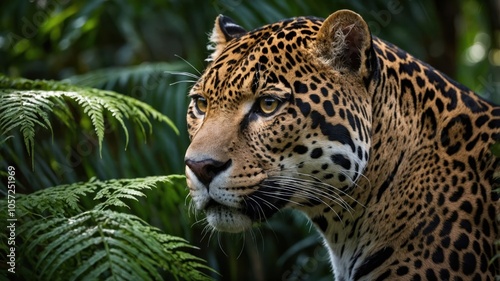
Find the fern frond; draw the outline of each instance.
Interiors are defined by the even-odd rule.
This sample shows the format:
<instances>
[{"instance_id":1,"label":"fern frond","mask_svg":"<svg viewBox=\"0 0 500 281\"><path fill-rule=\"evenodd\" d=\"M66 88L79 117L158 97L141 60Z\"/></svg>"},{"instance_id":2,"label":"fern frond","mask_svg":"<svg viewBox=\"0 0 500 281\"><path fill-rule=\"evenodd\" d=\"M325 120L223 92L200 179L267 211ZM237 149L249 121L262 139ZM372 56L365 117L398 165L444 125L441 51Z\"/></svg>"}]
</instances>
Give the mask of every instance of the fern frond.
<instances>
[{"instance_id":1,"label":"fern frond","mask_svg":"<svg viewBox=\"0 0 500 281\"><path fill-rule=\"evenodd\" d=\"M109 208L110 206L125 207L129 207L121 199L128 199L137 200L137 197L144 197L145 195L142 190L152 189L160 182L172 182L168 176L153 176L151 177L143 178L139 180L135 179L130 179L110 180L106 182L106 186L98 191L93 200L99 200L106 197L105 201L96 205L95 209L102 209Z\"/></svg>"},{"instance_id":2,"label":"fern frond","mask_svg":"<svg viewBox=\"0 0 500 281\"><path fill-rule=\"evenodd\" d=\"M52 96L52 92L45 92L41 93L33 91L25 91L18 95L6 90L0 92L1 103L0 104L0 127L2 135L16 127L20 127L20 131L24 137L24 142L29 154L33 156L35 133L35 126L38 125L46 129L49 128L52 133L52 128L47 111L48 113L54 105L49 98Z\"/></svg>"},{"instance_id":3,"label":"fern frond","mask_svg":"<svg viewBox=\"0 0 500 281\"><path fill-rule=\"evenodd\" d=\"M93 178L89 181L84 183L82 182L72 184L62 185L41 190L33 193L27 196L23 195L20 195L17 200L17 210L19 216L23 216L26 214L41 214L48 213L58 217L72 215L83 211L79 204L80 197L93 193L98 189L103 187L104 183Z\"/></svg>"},{"instance_id":4,"label":"fern frond","mask_svg":"<svg viewBox=\"0 0 500 281\"><path fill-rule=\"evenodd\" d=\"M203 271L210 270L201 259L195 257L184 251L192 247L183 239L165 234L133 215L115 212L110 210L91 210L69 218L49 218L44 223L50 226L52 230L43 234L32 240L27 240L28 244L25 250L28 255L33 255L35 250L41 250L36 268L42 279L51 280L103 280L107 277L113 280L163 280L158 271L159 268L166 270L175 276L187 280L208 280L209 278ZM68 272L68 268L75 269Z\"/></svg>"},{"instance_id":5,"label":"fern frond","mask_svg":"<svg viewBox=\"0 0 500 281\"><path fill-rule=\"evenodd\" d=\"M54 216L70 216L83 211L79 204L79 199L84 196L94 196L94 201L105 200L97 205L93 208L102 210L112 207L129 207L122 199L129 199L137 201L137 197L145 197L143 190L149 190L157 186L158 183L169 183L180 178L185 178L181 175L169 175L167 176L154 176L142 178L126 179L117 179L102 181L93 178L86 182L81 182L53 187L38 191L26 196L20 196L17 200L17 205L18 215L22 216L25 214L35 213L39 214L48 213Z\"/></svg>"},{"instance_id":6,"label":"fern frond","mask_svg":"<svg viewBox=\"0 0 500 281\"><path fill-rule=\"evenodd\" d=\"M81 87L54 81L30 80L19 78L13 79L0 75L0 135L6 135L10 130L18 129L22 133L27 151L32 157L32 167L34 162L34 145L36 126L52 130L49 113L55 110L56 114L65 124L69 124L68 120L72 120L66 101L74 101L83 109L83 113L90 117L93 126L98 139L100 154L105 131L104 116L105 111L110 112L112 117L119 122L126 135L126 147L129 137L127 128L124 120L130 120L139 126L145 135L144 123L152 130L151 119L166 123L178 134L178 130L170 119L147 104L133 98L113 92Z\"/></svg>"},{"instance_id":7,"label":"fern frond","mask_svg":"<svg viewBox=\"0 0 500 281\"><path fill-rule=\"evenodd\" d=\"M139 179L125 179L101 181L94 178L87 182L59 186L45 189L31 194L18 197L16 203L17 216L22 221L16 236L24 242L19 250L26 267L32 268L39 279L46 280L163 280L163 275L159 270L164 270L179 280L210 280L206 273L214 271L208 267L205 261L186 252L194 248L184 239L166 234L134 215L112 211L110 207L127 206L124 199L136 200L144 195L143 191L150 189L162 182L170 186L173 182L185 177L179 175L155 176ZM86 212L79 204L80 197L94 197L96 201L102 201ZM6 207L6 200L0 200L0 207Z\"/></svg>"}]
</instances>

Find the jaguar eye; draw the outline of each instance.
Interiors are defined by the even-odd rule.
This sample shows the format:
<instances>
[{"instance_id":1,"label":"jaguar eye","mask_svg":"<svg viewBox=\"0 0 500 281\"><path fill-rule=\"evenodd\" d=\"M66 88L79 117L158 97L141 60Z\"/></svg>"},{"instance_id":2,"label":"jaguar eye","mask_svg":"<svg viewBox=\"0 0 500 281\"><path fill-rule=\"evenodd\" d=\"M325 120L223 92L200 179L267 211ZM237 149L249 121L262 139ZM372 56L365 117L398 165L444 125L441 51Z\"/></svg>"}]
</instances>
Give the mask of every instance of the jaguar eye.
<instances>
[{"instance_id":1,"label":"jaguar eye","mask_svg":"<svg viewBox=\"0 0 500 281\"><path fill-rule=\"evenodd\" d=\"M204 97L198 96L196 97L194 97L194 102L196 110L201 114L205 114L206 113L208 104L206 99Z\"/></svg>"},{"instance_id":2,"label":"jaguar eye","mask_svg":"<svg viewBox=\"0 0 500 281\"><path fill-rule=\"evenodd\" d=\"M281 102L277 99L272 97L263 97L258 100L258 105L261 112L266 115L269 115L275 112L277 109L280 103Z\"/></svg>"}]
</instances>

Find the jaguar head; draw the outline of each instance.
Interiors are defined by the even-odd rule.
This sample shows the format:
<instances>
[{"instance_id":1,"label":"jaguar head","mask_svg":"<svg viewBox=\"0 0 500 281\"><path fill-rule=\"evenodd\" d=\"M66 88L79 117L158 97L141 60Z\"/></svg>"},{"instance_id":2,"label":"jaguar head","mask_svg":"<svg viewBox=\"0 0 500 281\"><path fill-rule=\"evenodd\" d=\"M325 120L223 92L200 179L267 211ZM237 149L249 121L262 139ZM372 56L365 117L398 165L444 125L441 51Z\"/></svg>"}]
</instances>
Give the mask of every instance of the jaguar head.
<instances>
[{"instance_id":1,"label":"jaguar head","mask_svg":"<svg viewBox=\"0 0 500 281\"><path fill-rule=\"evenodd\" d=\"M313 18L297 18L286 20L248 32L227 17L218 16L210 39L213 52L209 58L210 64L190 92L191 102L188 109L187 120L191 143L185 156L187 182L195 208L205 212L208 224L219 231L240 232L251 228L253 223L265 220L281 209L287 207L297 208L311 215L328 207L342 206L344 197L354 188L369 159L371 123L370 81L377 64L368 27L359 15L346 10L336 12L325 20Z\"/></svg>"}]
</instances>

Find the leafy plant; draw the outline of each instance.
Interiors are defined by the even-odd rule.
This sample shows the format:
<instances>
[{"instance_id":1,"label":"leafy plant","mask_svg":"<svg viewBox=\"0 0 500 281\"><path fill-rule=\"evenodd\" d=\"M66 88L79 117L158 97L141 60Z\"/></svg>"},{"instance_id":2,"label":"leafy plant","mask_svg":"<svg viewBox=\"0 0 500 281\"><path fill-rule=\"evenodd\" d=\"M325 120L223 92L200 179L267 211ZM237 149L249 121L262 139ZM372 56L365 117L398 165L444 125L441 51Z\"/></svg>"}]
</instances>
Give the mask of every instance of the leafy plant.
<instances>
[{"instance_id":1,"label":"leafy plant","mask_svg":"<svg viewBox=\"0 0 500 281\"><path fill-rule=\"evenodd\" d=\"M171 175L126 179L115 179L103 181L93 178L88 181L49 187L27 195L15 195L6 191L7 198L0 200L0 207L4 210L15 208L16 228L15 236L16 256L16 278L27 280L39 279L48 280L161 280L168 278L191 280L209 280L208 272L213 272L204 261L190 253L197 248L190 245L185 239L167 234L128 211L135 201L143 200L147 192L153 192L159 183L171 189L184 189L184 176ZM177 133L176 129L170 119L147 104L130 97L121 95L115 92L79 87L55 81L35 81L24 79L13 79L0 75L0 131L2 138L0 145L5 146L10 137L9 133L22 134L26 149L33 159L37 127L53 131L53 115L66 126L74 129L73 112L77 110L88 116L98 139L98 146L102 146L105 128L105 111L119 123L125 132L127 143L129 137L126 121L132 121L144 135L152 130L151 118L168 124ZM11 212L0 212L0 219L7 221L15 214ZM6 255L12 251L6 242L1 244L0 251ZM10 238L3 231L0 236L5 242ZM14 175L15 169L9 169L9 175Z\"/></svg>"},{"instance_id":2,"label":"leafy plant","mask_svg":"<svg viewBox=\"0 0 500 281\"><path fill-rule=\"evenodd\" d=\"M34 160L35 129L36 125L52 131L52 127L49 118L49 112L53 112L60 120L70 127L71 114L69 106L65 99L74 100L90 118L98 139L99 147L101 147L105 132L104 115L105 110L109 111L114 118L121 124L126 136L126 144L128 144L129 135L124 122L124 117L136 123L145 135L146 131L143 124L147 124L151 133L152 128L149 118L151 118L165 122L178 133L177 129L170 119L157 111L147 104L133 98L113 92L89 88L83 88L55 81L34 81L20 78L13 79L0 75L0 97L3 101L0 105L0 134L5 135L10 131L18 128L23 135L25 146L32 158L32 165Z\"/></svg>"},{"instance_id":3,"label":"leafy plant","mask_svg":"<svg viewBox=\"0 0 500 281\"><path fill-rule=\"evenodd\" d=\"M21 268L15 269L28 281L35 277L46 280L163 280L162 273L159 269L164 270L176 279L195 280L209 280L208 276L202 271L210 271L203 261L186 251L193 248L184 239L166 234L134 215L112 210L118 207L128 207L124 199L136 200L144 195L143 190L154 188L160 182L174 189L173 180L182 177L173 175L142 178L104 181L93 179L88 182L53 187L30 194L17 197L16 206L18 221L21 225L18 230L16 240L24 242L18 251ZM84 210L79 199L91 196L96 204L88 210ZM0 205L3 209L7 209L7 200L1 200ZM5 243L0 250L8 252Z\"/></svg>"}]
</instances>

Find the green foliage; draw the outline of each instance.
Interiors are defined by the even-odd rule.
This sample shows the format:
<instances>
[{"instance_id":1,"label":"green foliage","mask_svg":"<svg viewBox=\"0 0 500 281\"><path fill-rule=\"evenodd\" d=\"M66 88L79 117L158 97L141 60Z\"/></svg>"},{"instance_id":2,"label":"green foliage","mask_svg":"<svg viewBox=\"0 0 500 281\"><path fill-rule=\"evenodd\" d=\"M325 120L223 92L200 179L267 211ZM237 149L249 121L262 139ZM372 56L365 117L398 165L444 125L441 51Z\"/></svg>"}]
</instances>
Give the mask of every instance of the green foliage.
<instances>
[{"instance_id":1,"label":"green foliage","mask_svg":"<svg viewBox=\"0 0 500 281\"><path fill-rule=\"evenodd\" d=\"M152 126L149 120L151 118L165 122L178 133L177 129L170 119L157 111L147 104L132 98L109 91L78 87L71 85L53 81L34 81L20 78L12 79L5 76L0 76L0 97L3 101L0 105L0 133L5 136L10 130L19 129L23 136L26 148L34 161L35 127L36 125L53 130L49 118L49 112L54 112L61 121L69 126L71 115L69 105L65 102L65 98L75 101L90 118L98 139L99 147L101 147L105 132L104 111L107 110L121 124L126 136L126 144L129 139L128 131L124 122L124 117L136 123L145 135L144 123L148 126L151 134Z\"/></svg>"},{"instance_id":2,"label":"green foliage","mask_svg":"<svg viewBox=\"0 0 500 281\"><path fill-rule=\"evenodd\" d=\"M28 156L20 126L0 138L0 177L5 175L4 166L16 165L16 181L21 192L31 192L51 186L79 182L85 185L88 179L142 178L157 175L184 173L183 156L188 144L185 120L189 83L177 83L186 79L166 74L173 72L190 72L196 75L204 66L208 33L217 14L226 14L249 30L287 17L308 15L325 17L337 9L346 8L355 10L367 20L374 35L394 43L440 69L453 64L457 68L448 74L490 99L500 102L498 61L493 64L494 51L499 49L498 27L488 24L489 1L472 0L463 2L441 1L460 7L460 14L448 9L436 9L436 1L293 1L265 0L239 1L229 0L115 1L88 0L60 1L36 1L0 1L0 71L14 77L57 79L81 86L111 90L140 100L168 116L180 131L178 136L166 123L152 122L154 130L145 143L140 129L123 116L130 138L126 151L120 148L125 138L121 130L107 130L100 146L92 121L76 100L67 97L50 99L54 104L48 119L56 117L64 126L52 121L50 128L41 116L37 120L48 128L34 122L36 144L33 170L33 154ZM166 188L142 189L148 197L136 196L139 201L123 199L130 208L112 207L134 214L170 234L183 237L202 248L196 254L207 259L210 265L221 272L224 280L294 280L331 280L328 257L323 255L321 242L305 219L293 213L280 213L253 233L246 234L247 239L219 234L203 238L203 224L194 224L185 205L186 191L180 181ZM107 200L103 198L94 204L91 199L68 189L67 194L80 210L70 209L67 217L75 216ZM480 61L470 62L467 57L479 45L487 50ZM456 51L449 47L447 34L459 34ZM443 26L447 22L467 26L466 30L450 31ZM106 129L114 118L103 109ZM194 65L196 70L177 58L182 57ZM458 17L446 20L441 16L454 14ZM66 107L69 119L60 111ZM45 215L53 212L47 207ZM0 193L4 183L0 181ZM62 107L56 103L63 100Z\"/></svg>"},{"instance_id":3,"label":"green foliage","mask_svg":"<svg viewBox=\"0 0 500 281\"><path fill-rule=\"evenodd\" d=\"M143 204L147 193L154 195L158 183L170 188L184 190L185 180L183 176L172 175L102 181L94 177L87 181L46 188L27 195L15 195L15 223L20 225L16 230L17 261L16 278L27 280L39 279L46 280L160 280L171 278L186 280L209 280L207 273L212 271L204 261L191 253L195 248L182 238L164 233L128 210L137 209L135 202ZM99 149L103 146L106 116L113 117L125 131L125 143L129 140L128 128L125 121L129 120L135 124L143 134L152 133L151 118L165 123L178 135L177 129L170 119L147 104L136 99L113 92L75 86L59 82L8 78L0 75L0 132L2 137L1 146L7 146L12 137L9 133L22 135L26 148L33 161L36 150L34 144L38 140L37 126L50 131L54 139L54 116L67 127L74 130L74 111L78 111L87 116L97 136ZM0 206L4 211L9 208L13 196L0 201ZM5 222L13 213L1 212L0 217ZM0 247L0 252L9 253L10 247L3 243ZM7 234L3 231L0 235L3 241L8 241Z\"/></svg>"},{"instance_id":4,"label":"green foliage","mask_svg":"<svg viewBox=\"0 0 500 281\"><path fill-rule=\"evenodd\" d=\"M42 190L29 195L19 196L16 201L17 217L21 225L18 230L16 240L25 242L18 251L21 268L17 269L25 280L41 279L46 280L163 280L162 272L158 269L164 270L176 279L195 280L209 280L204 271L210 271L205 262L186 251L193 248L184 239L166 234L134 215L116 211L116 207L128 207L124 199L137 200L144 195L143 191L154 188L159 183L171 183L181 177L173 175L142 178L104 181L93 179L88 182L59 186ZM80 199L93 196L94 206L86 211L79 203ZM7 200L1 200L0 206L3 210L7 209Z\"/></svg>"}]
</instances>

